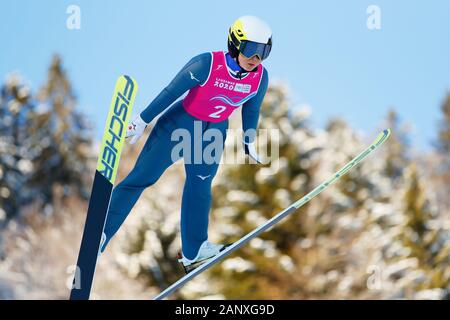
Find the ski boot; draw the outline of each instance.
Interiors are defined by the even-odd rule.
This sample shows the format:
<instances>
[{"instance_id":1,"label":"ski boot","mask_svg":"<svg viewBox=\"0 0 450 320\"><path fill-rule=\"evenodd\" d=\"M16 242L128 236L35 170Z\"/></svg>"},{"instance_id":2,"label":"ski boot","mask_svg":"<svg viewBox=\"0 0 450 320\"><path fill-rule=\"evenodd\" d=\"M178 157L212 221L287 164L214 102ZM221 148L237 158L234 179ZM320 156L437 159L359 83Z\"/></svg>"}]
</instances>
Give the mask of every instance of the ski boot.
<instances>
[{"instance_id":1,"label":"ski boot","mask_svg":"<svg viewBox=\"0 0 450 320\"><path fill-rule=\"evenodd\" d=\"M178 256L177 257L178 261L182 266L186 274L187 274L197 268L201 265L205 263L218 254L231 244L225 244L227 245L219 244L213 244L208 241L204 241L199 250L197 255L194 259L190 260L191 259L186 258L182 252L178 252Z\"/></svg>"}]
</instances>

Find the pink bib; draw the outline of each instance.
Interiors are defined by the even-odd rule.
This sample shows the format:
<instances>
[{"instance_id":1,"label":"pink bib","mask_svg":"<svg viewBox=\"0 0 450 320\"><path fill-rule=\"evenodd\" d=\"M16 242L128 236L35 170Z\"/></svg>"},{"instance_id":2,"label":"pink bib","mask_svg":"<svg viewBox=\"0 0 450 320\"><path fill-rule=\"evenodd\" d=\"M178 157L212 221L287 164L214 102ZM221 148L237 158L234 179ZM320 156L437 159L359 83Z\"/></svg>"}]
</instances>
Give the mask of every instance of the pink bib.
<instances>
[{"instance_id":1,"label":"pink bib","mask_svg":"<svg viewBox=\"0 0 450 320\"><path fill-rule=\"evenodd\" d=\"M210 72L206 82L191 89L183 101L183 107L189 114L203 121L218 122L226 120L232 113L236 109L257 94L262 77L263 66L259 65L256 72L251 72L241 79L236 79L230 74L226 64L225 52L220 51L218 52L212 52L212 59Z\"/></svg>"}]
</instances>

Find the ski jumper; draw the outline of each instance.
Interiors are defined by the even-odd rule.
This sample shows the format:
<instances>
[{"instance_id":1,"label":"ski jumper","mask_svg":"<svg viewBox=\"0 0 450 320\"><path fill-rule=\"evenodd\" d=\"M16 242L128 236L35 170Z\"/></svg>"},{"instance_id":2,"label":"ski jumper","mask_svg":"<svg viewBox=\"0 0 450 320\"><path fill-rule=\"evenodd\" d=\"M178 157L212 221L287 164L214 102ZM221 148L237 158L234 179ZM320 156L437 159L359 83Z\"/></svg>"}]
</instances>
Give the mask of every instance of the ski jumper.
<instances>
[{"instance_id":1,"label":"ski jumper","mask_svg":"<svg viewBox=\"0 0 450 320\"><path fill-rule=\"evenodd\" d=\"M251 129L256 131L260 107L268 85L268 77L266 69L260 64L255 71L237 74L240 69L235 60L223 52L211 52L199 55L190 60L169 84L140 115L143 120L149 123L159 114L171 105L156 122L133 168L126 178L115 187L112 194L109 210L104 230L106 237L102 252L124 221L145 188L154 184L168 167L178 160L184 157L186 178L183 190L181 209L181 228L182 250L185 257L191 259L196 256L200 246L208 237L208 225L211 202L211 187L212 181L218 170L219 162L194 161L195 148L200 144L201 149L212 142L205 142L200 135L209 129L219 130L222 135L222 151L228 125L228 117L242 104L242 123L244 132ZM180 142L171 138L173 130L183 129L188 131L192 140L190 152L174 157L172 153L173 148ZM183 99L171 104L189 89L188 95ZM221 153L213 156L220 160ZM248 139L253 140L251 134Z\"/></svg>"}]
</instances>

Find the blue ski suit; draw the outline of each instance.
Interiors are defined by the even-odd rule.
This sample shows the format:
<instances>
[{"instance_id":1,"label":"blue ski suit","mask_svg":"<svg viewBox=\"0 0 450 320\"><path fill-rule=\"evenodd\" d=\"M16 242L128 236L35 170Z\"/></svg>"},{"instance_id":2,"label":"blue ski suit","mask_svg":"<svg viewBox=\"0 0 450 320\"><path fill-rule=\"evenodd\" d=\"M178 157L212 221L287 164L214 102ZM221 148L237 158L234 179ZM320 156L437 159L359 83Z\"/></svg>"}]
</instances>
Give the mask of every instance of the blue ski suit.
<instances>
[{"instance_id":1,"label":"blue ski suit","mask_svg":"<svg viewBox=\"0 0 450 320\"><path fill-rule=\"evenodd\" d=\"M165 170L183 156L173 158L172 149L180 142L171 140L171 135L174 130L182 128L189 131L193 140L201 141L202 139L194 136L194 125L201 128L202 133L209 129L219 129L225 140L228 120L217 122L202 121L187 113L182 106L182 100L174 101L194 87L207 81L212 61L211 53L203 53L191 59L180 71L170 83L141 113L141 117L146 123L150 123L153 119L168 107L171 106L157 121L150 134L133 168L126 178L114 188L104 229L106 240L103 246L102 251L120 227L137 201L144 189L156 183ZM219 163L189 163L185 162L186 178L183 191L181 210L181 228L182 250L185 257L192 259L196 256L201 245L208 237L208 221L211 204L211 187L212 181L217 172ZM268 86L268 75L265 67L258 92L255 96L242 105L242 124L244 132L250 129L257 130L260 107ZM227 52L226 62L231 74L239 77L237 71L241 70L235 60ZM201 142L203 148L206 144ZM193 149L195 144L191 143Z\"/></svg>"}]
</instances>

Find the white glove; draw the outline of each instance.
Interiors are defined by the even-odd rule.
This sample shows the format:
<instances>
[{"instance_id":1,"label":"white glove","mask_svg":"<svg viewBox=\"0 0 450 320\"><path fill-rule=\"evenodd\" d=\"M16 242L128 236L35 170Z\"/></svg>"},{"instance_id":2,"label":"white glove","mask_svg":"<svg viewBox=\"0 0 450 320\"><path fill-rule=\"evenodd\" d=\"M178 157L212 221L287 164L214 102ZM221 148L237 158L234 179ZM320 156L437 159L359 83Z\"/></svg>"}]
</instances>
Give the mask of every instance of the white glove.
<instances>
[{"instance_id":1,"label":"white glove","mask_svg":"<svg viewBox=\"0 0 450 320\"><path fill-rule=\"evenodd\" d=\"M144 131L147 126L147 123L139 116L141 115L137 115L130 123L127 128L126 137L125 135L126 138L133 137L129 143L131 144L135 144L137 140L141 137Z\"/></svg>"},{"instance_id":2,"label":"white glove","mask_svg":"<svg viewBox=\"0 0 450 320\"><path fill-rule=\"evenodd\" d=\"M247 143L244 141L243 140L245 154L249 155L252 159L254 159L257 163L262 164L262 161L258 155L256 151L256 148L254 143L255 142Z\"/></svg>"}]
</instances>

